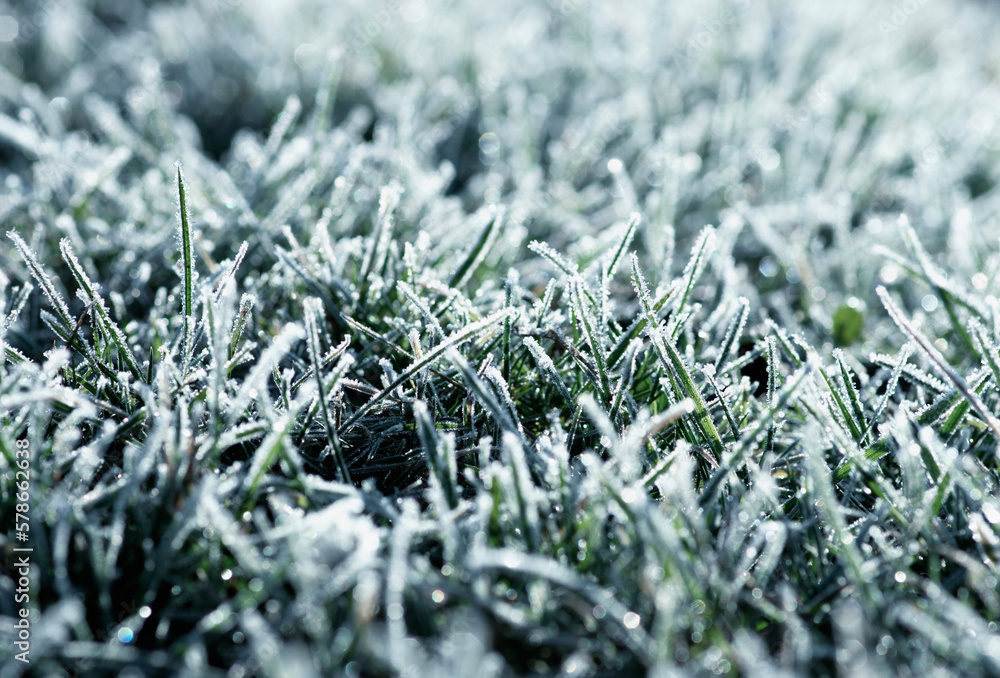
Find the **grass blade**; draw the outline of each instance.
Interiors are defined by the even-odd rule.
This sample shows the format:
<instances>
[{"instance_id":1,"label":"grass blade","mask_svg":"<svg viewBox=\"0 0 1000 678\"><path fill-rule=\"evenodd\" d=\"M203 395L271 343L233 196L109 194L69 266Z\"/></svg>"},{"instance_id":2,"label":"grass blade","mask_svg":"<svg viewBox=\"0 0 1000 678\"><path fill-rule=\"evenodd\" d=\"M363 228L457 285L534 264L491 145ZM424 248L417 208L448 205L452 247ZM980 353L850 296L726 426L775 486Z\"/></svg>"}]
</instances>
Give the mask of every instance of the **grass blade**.
<instances>
[{"instance_id":1,"label":"grass blade","mask_svg":"<svg viewBox=\"0 0 1000 678\"><path fill-rule=\"evenodd\" d=\"M194 281L195 277L193 243L193 238L188 213L186 193L181 166L179 161L176 165L176 175L178 195L179 210L178 214L179 238L182 260L183 288L183 325L184 329L183 348L183 357L184 373L188 371L194 348Z\"/></svg>"},{"instance_id":2,"label":"grass blade","mask_svg":"<svg viewBox=\"0 0 1000 678\"><path fill-rule=\"evenodd\" d=\"M675 374L680 383L681 390L694 404L694 417L716 459L719 460L723 456L724 446L712 419L699 392L695 386L681 356L671 341L665 338L659 329L646 283L639 268L637 257L633 253L632 257L633 271L633 283L643 306L649 324L646 331L666 369Z\"/></svg>"},{"instance_id":3,"label":"grass blade","mask_svg":"<svg viewBox=\"0 0 1000 678\"><path fill-rule=\"evenodd\" d=\"M1000 444L1000 421L994 416L976 393L972 391L963 378L950 366L946 360L923 334L910 322L896 305L884 287L879 286L876 291L894 321L921 349L925 354L952 382L965 399L987 425L993 434L998 444Z\"/></svg>"},{"instance_id":4,"label":"grass blade","mask_svg":"<svg viewBox=\"0 0 1000 678\"><path fill-rule=\"evenodd\" d=\"M488 223L463 261L452 275L448 283L451 288L462 288L474 274L476 270L485 258L495 239L505 215L505 209L502 207L497 209L494 216Z\"/></svg>"},{"instance_id":5,"label":"grass blade","mask_svg":"<svg viewBox=\"0 0 1000 678\"><path fill-rule=\"evenodd\" d=\"M385 387L371 398L340 426L340 431L345 431L374 408L382 400L399 386L411 378L421 370L433 363L450 348L458 345L479 334L510 317L516 311L513 309L503 309L481 320L470 324L441 342L421 358L417 360L391 383Z\"/></svg>"},{"instance_id":6,"label":"grass blade","mask_svg":"<svg viewBox=\"0 0 1000 678\"><path fill-rule=\"evenodd\" d=\"M318 299L310 298L305 301L305 321L309 354L316 380L320 409L323 419L323 423L330 447L336 463L341 481L350 484L351 476L342 452L338 434L338 430L330 414L327 399L327 391L323 377L319 333L316 317L322 317L322 304Z\"/></svg>"}]
</instances>

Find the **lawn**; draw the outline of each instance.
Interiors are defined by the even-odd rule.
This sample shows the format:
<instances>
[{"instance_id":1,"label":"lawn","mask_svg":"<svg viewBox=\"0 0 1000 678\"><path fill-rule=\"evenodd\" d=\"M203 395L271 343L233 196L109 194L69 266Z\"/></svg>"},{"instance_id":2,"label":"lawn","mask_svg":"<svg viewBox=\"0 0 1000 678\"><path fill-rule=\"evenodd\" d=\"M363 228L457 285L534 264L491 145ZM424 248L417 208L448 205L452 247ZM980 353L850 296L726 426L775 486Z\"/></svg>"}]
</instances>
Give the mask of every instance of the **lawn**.
<instances>
[{"instance_id":1,"label":"lawn","mask_svg":"<svg viewBox=\"0 0 1000 678\"><path fill-rule=\"evenodd\" d=\"M0 0L0 676L410 677L623 676L1000 676L1000 93L1000 16L995 5L967 0L846 1L738 0L676 2L362 0Z\"/></svg>"}]
</instances>

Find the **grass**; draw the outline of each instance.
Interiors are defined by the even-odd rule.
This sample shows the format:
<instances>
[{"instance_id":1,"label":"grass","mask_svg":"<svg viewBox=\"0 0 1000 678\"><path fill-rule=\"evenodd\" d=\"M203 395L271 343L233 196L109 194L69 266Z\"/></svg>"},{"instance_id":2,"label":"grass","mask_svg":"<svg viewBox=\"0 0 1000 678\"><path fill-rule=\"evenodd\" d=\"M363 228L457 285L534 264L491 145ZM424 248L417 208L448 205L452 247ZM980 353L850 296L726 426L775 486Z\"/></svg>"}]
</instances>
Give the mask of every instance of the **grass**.
<instances>
[{"instance_id":1,"label":"grass","mask_svg":"<svg viewBox=\"0 0 1000 678\"><path fill-rule=\"evenodd\" d=\"M550 9L521 1L491 9L409 2L374 12L360 3L297 2L277 15L262 3L148 3L128 11L63 0L58 18L40 2L0 6L20 27L0 61L0 213L8 245L0 249L0 512L6 561L0 576L0 676L781 675L996 675L1000 670L1000 421L1000 330L997 165L995 9L950 0L893 18L894 7L851 2L834 11L785 3L629 4L628 12L577 2ZM31 664L15 661L15 535L19 449L30 450ZM362 46L324 56L317 45L356 45L354 30L368 31Z\"/></svg>"}]
</instances>

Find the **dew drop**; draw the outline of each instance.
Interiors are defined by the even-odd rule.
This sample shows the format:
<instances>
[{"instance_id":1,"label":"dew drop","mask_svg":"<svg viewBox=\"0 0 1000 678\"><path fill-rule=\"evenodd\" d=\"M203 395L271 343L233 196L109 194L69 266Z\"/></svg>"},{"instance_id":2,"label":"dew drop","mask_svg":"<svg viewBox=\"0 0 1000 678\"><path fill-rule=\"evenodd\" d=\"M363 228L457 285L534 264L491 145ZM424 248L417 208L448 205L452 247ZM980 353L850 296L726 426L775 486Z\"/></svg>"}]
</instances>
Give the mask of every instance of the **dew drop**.
<instances>
[{"instance_id":1,"label":"dew drop","mask_svg":"<svg viewBox=\"0 0 1000 678\"><path fill-rule=\"evenodd\" d=\"M772 257L768 256L763 258L759 265L759 270L762 275L767 278L772 278L778 273L778 265L776 260Z\"/></svg>"}]
</instances>

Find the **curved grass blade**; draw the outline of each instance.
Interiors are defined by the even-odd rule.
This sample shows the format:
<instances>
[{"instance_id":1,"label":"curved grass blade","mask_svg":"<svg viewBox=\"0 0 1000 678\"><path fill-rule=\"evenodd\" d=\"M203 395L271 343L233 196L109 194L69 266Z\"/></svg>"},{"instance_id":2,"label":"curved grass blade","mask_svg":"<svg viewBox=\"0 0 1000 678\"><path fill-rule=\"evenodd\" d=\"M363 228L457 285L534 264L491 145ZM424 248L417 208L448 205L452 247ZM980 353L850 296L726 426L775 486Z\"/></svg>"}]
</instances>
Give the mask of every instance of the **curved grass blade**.
<instances>
[{"instance_id":1,"label":"curved grass blade","mask_svg":"<svg viewBox=\"0 0 1000 678\"><path fill-rule=\"evenodd\" d=\"M63 239L60 243L60 249L64 259L88 300L89 306L93 311L97 326L108 342L114 345L118 352L119 356L133 376L137 379L142 380L144 375L128 343L127 339L117 323L109 315L104 300L97 292L95 287L77 259L70 246L68 239Z\"/></svg>"},{"instance_id":2,"label":"curved grass blade","mask_svg":"<svg viewBox=\"0 0 1000 678\"><path fill-rule=\"evenodd\" d=\"M448 285L454 288L460 288L465 285L485 258L493 242L505 215L505 210L502 206L496 212L494 218L490 220L466 257L450 278Z\"/></svg>"},{"instance_id":3,"label":"curved grass blade","mask_svg":"<svg viewBox=\"0 0 1000 678\"><path fill-rule=\"evenodd\" d=\"M721 346L720 351L715 363L715 371L718 372L725 362L732 350L734 346L738 344L739 340L743 333L750 312L749 302L746 297L741 296L738 300L739 308L728 326Z\"/></svg>"},{"instance_id":4,"label":"curved grass blade","mask_svg":"<svg viewBox=\"0 0 1000 678\"><path fill-rule=\"evenodd\" d=\"M450 348L458 345L511 316L516 309L505 309L494 313L486 318L468 325L440 343L422 357L418 359L392 382L372 397L341 425L340 431L346 430L369 412L382 400L399 386L436 360Z\"/></svg>"},{"instance_id":5,"label":"curved grass blade","mask_svg":"<svg viewBox=\"0 0 1000 678\"><path fill-rule=\"evenodd\" d=\"M44 293L63 326L67 336L76 324L61 294L56 289L48 275L42 267L35 255L21 237L15 231L8 231L6 236L14 242L16 248L28 267L30 273Z\"/></svg>"},{"instance_id":6,"label":"curved grass blade","mask_svg":"<svg viewBox=\"0 0 1000 678\"><path fill-rule=\"evenodd\" d=\"M637 212L632 212L625 227L625 231L617 249L608 264L607 269L609 277L613 276L616 271L619 262L622 256L632 241L637 227L641 221L641 215Z\"/></svg>"},{"instance_id":7,"label":"curved grass blade","mask_svg":"<svg viewBox=\"0 0 1000 678\"><path fill-rule=\"evenodd\" d=\"M1000 421L989 410L978 395L972 390L966 382L949 364L931 343L905 316L895 304L884 287L878 286L876 291L893 320L921 349L934 364L947 376L970 405L988 426L1000 445Z\"/></svg>"}]
</instances>

